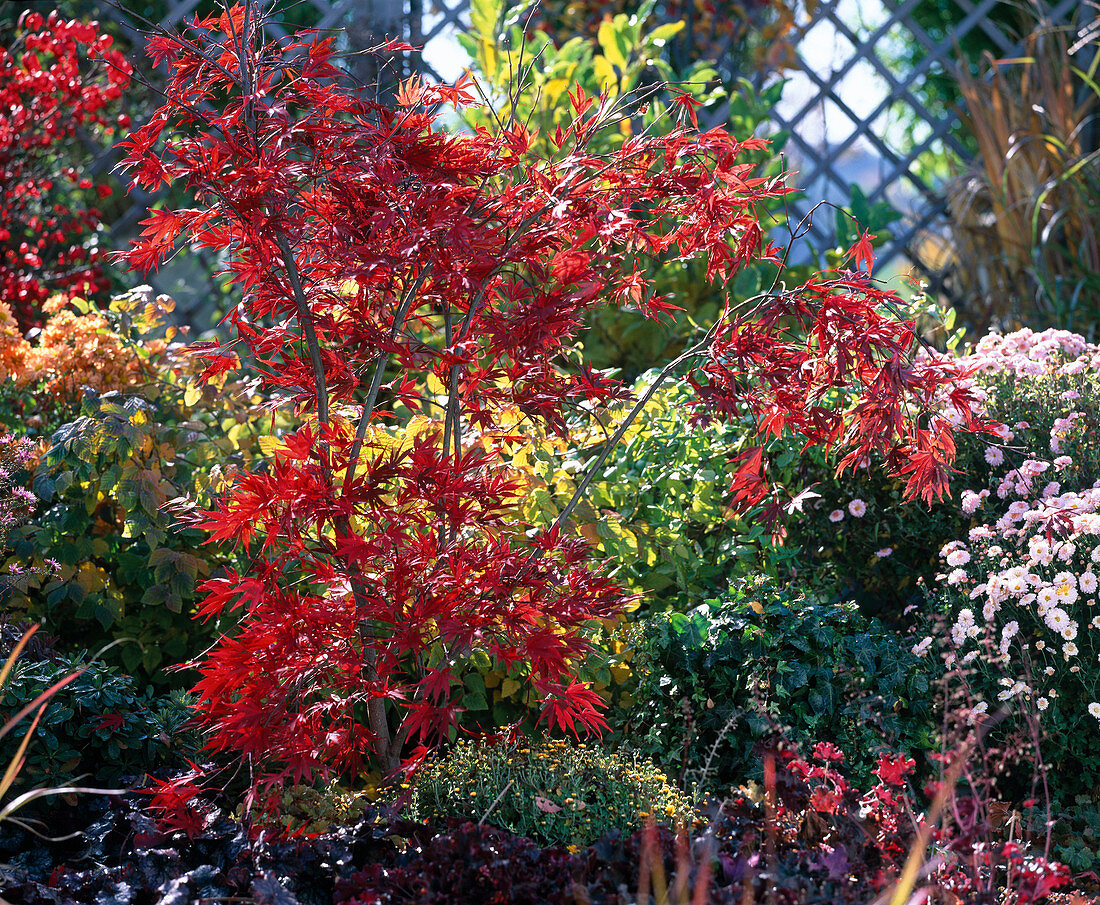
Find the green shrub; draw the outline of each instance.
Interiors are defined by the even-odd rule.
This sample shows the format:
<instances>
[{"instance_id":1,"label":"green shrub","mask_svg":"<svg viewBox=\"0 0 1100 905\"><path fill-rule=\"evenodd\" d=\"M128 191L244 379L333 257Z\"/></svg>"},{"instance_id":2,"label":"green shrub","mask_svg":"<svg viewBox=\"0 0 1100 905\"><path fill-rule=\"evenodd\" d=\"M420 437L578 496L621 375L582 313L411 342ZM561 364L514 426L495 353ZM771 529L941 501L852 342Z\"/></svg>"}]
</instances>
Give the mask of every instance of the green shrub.
<instances>
[{"instance_id":1,"label":"green shrub","mask_svg":"<svg viewBox=\"0 0 1100 905\"><path fill-rule=\"evenodd\" d=\"M784 553L770 547L765 529L749 515L741 518L728 506L727 491L734 468L729 462L750 442L744 432L728 424L697 425L689 404L691 389L683 380L666 382L653 396L612 451L573 512L572 519L600 555L609 559L617 579L639 597L642 611L685 611L699 600L724 592L732 579L766 570L777 572ZM575 433L581 439L577 446L562 452L551 438L519 447L511 462L527 485L526 516L536 523L550 524L576 491L575 475L583 474L629 408L612 409L609 421L601 424L594 416ZM634 383L633 394L640 397L656 377L651 371ZM792 469L798 457L793 449L778 461L779 468Z\"/></svg>"},{"instance_id":2,"label":"green shrub","mask_svg":"<svg viewBox=\"0 0 1100 905\"><path fill-rule=\"evenodd\" d=\"M636 681L635 704L622 715L617 737L667 769L714 792L744 782L757 744L780 730L795 743L827 740L852 753L852 770L861 780L869 777L878 750L887 748L912 753L933 748L935 742L930 701L931 662L910 654L895 633L862 616L853 603L819 604L777 586L767 578L745 580L689 612L660 615L639 626L634 667Z\"/></svg>"},{"instance_id":3,"label":"green shrub","mask_svg":"<svg viewBox=\"0 0 1100 905\"><path fill-rule=\"evenodd\" d=\"M199 745L199 737L183 727L189 715L184 694L156 695L151 688L141 689L136 680L99 661L91 662L88 669L50 699L35 731L19 781L54 786L68 785L79 776L88 777L94 785L114 785L127 776L137 776L157 768L184 766L186 757L194 757ZM0 723L13 715L56 682L88 663L80 658L59 656L33 660L25 657L16 663L0 701ZM15 753L22 739L17 733L0 740L0 762L7 763Z\"/></svg>"},{"instance_id":4,"label":"green shrub","mask_svg":"<svg viewBox=\"0 0 1100 905\"><path fill-rule=\"evenodd\" d=\"M229 625L202 624L192 619L196 584L233 559L218 546L204 545L204 532L175 526L176 517L164 508L167 501L180 497L207 504L221 488L229 468L247 468L259 449L264 424L260 398L250 386L227 383L195 390L190 383L196 364L173 347L150 354L164 344L147 338L157 325L156 310L135 311L131 299L96 318L110 318L137 360L144 360L148 379L123 390L99 392L88 386L75 413L67 409L67 420L41 425L51 445L35 466L31 486L41 502L36 514L9 537L9 562L23 568L25 576L11 590L6 608L43 626L72 651L102 647L119 638L131 638L140 643L114 646L105 656L126 672L160 686L183 687L189 677L162 671L199 653ZM50 559L60 564L56 570L42 567Z\"/></svg>"},{"instance_id":5,"label":"green shrub","mask_svg":"<svg viewBox=\"0 0 1100 905\"><path fill-rule=\"evenodd\" d=\"M648 818L658 822L688 821L694 817L689 803L651 764L581 744L571 744L557 739L508 745L459 741L448 754L421 767L412 779L408 809L409 817L431 821L448 817L484 822L552 845L586 845L611 829L630 834L645 825Z\"/></svg>"}]
</instances>

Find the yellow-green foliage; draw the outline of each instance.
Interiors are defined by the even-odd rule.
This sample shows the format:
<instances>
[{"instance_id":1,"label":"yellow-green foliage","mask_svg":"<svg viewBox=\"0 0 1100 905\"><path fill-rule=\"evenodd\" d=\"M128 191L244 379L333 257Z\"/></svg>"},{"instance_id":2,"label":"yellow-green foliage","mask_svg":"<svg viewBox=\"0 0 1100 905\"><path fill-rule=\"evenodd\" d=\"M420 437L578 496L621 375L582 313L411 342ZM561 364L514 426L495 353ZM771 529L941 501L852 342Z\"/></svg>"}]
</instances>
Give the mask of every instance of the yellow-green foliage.
<instances>
[{"instance_id":1,"label":"yellow-green foliage","mask_svg":"<svg viewBox=\"0 0 1100 905\"><path fill-rule=\"evenodd\" d=\"M598 555L610 560L620 581L638 596L642 610L686 610L708 596L724 592L732 579L762 571L775 573L780 552L770 548L762 526L731 511L726 494L732 472L730 462L750 440L746 430L725 424L693 425L688 385L672 380L656 392L607 459L572 515L572 527L594 544ZM580 432L580 446L566 450L555 437L517 444L510 450L512 463L525 483L525 514L534 524L550 524L566 504L607 435L612 434L629 409L620 406L605 417L592 416ZM798 456L792 450L777 461L779 469L792 469ZM654 378L645 374L634 386L635 396L644 392Z\"/></svg>"},{"instance_id":2,"label":"yellow-green foliage","mask_svg":"<svg viewBox=\"0 0 1100 905\"><path fill-rule=\"evenodd\" d=\"M571 744L560 740L520 741L512 744L459 741L448 754L423 766L412 779L408 812L411 817L430 821L449 817L484 822L506 830L556 845L586 845L612 829L628 834L642 828L648 820L671 823L692 821L695 816L687 797L674 788L652 764L582 744Z\"/></svg>"}]
</instances>

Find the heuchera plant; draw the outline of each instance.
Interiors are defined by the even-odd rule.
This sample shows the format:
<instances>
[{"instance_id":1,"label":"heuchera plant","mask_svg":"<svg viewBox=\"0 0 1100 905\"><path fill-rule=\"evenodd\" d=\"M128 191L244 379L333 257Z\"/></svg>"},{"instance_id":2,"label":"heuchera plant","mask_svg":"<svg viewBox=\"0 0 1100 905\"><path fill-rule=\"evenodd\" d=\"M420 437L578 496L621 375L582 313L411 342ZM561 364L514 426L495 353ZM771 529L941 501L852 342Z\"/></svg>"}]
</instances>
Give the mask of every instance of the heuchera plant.
<instances>
[{"instance_id":1,"label":"heuchera plant","mask_svg":"<svg viewBox=\"0 0 1100 905\"><path fill-rule=\"evenodd\" d=\"M110 286L99 264L100 252L89 242L102 216L94 203L110 194L110 189L71 167L57 171L57 158L73 159L87 152L73 148L79 131L112 133L128 126L128 118L111 113L113 103L129 83L131 68L120 52L111 49L112 37L100 34L96 23L62 20L55 11L44 17L35 11L21 15L17 35L10 46L0 48L0 297L9 304L24 331L41 321L40 304L57 291L69 289L87 297Z\"/></svg>"},{"instance_id":2,"label":"heuchera plant","mask_svg":"<svg viewBox=\"0 0 1100 905\"><path fill-rule=\"evenodd\" d=\"M196 208L154 211L128 259L138 268L154 268L181 240L225 250L243 301L227 318L237 338L198 346L207 379L244 365L301 418L262 471L240 474L217 506L194 517L212 538L247 547L252 568L205 582L204 619L230 608L243 610L239 633L221 640L199 664L197 716L211 731L209 746L259 763L258 782L299 780L323 769L354 770L367 761L386 770L449 734L461 704L461 675L475 653L508 668L520 665L550 727L598 731L604 726L595 692L571 677L588 647L586 625L617 612L625 598L570 526L571 504L548 529L534 529L521 516L517 490L494 449L522 435L524 419L565 434L568 408L600 405L625 394L616 380L564 360L588 314L602 305L631 305L656 318L672 308L628 259L706 260L706 279L726 282L742 265L764 256L781 264L756 215L756 206L787 191L781 180L758 178L740 156L762 142L697 130L691 101L672 106L682 123L665 135L637 134L597 157L586 150L594 134L631 112L624 104L572 92L572 121L555 132L552 156L532 154L532 135L515 120L469 134L438 130L441 109L474 103L475 86L405 83L391 108L366 100L334 64L332 40L309 35L267 42L254 6L193 22L184 34L153 36L150 53L171 68L163 107L127 141L126 165L143 188L182 182L196 194ZM766 480L767 446L784 429L847 450L849 463L877 448L918 497L942 493L953 450L951 422L929 414L946 400L980 428L949 363L912 363L913 327L890 313L895 300L863 273L845 270L750 300L730 300L717 326L674 366L704 361L694 381L709 412L758 424L760 443L741 460L733 491L741 504L778 503ZM856 265L871 265L867 237L852 252ZM417 413L399 429L387 426L403 411Z\"/></svg>"}]
</instances>

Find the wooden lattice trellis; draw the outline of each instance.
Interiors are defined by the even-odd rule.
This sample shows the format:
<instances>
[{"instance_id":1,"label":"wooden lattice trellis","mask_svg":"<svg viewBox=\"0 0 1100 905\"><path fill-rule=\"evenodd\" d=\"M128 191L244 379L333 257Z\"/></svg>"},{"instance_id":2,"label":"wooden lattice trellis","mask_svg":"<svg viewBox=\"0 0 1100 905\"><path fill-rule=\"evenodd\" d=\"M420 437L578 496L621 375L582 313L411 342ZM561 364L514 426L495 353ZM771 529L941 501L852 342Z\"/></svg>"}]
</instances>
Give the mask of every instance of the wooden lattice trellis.
<instances>
[{"instance_id":1,"label":"wooden lattice trellis","mask_svg":"<svg viewBox=\"0 0 1100 905\"><path fill-rule=\"evenodd\" d=\"M850 182L838 173L838 160L859 142L864 142L879 159L878 181L867 193L870 204L887 199L887 193L900 184L920 199L878 254L882 261L903 257L919 264L915 246L926 231L945 226L946 200L939 186L929 184L919 173L917 161L939 141L964 162L970 154L953 135L959 120L952 112L943 117L929 110L913 93L914 84L938 67L949 70L956 65L959 43L974 30L982 31L1003 58L1020 56L1023 47L1003 32L989 15L1001 0L954 0L965 14L948 39L935 42L912 15L921 0L884 0L886 17L872 30L857 34L841 13L839 0L824 0L802 30L803 40L795 44L799 72L810 80L816 92L793 113L776 113L776 121L790 133L789 146L800 161L799 185L825 186L846 196ZM870 112L859 116L837 89L856 67L865 64L889 87L883 98ZM828 24L847 50L836 55L833 69L824 76L805 62L802 43L823 22ZM878 132L877 124L900 103L911 123L927 126L927 134L916 144L900 149ZM838 141L834 131L824 143L807 140L798 126L810 112L825 105L843 117ZM926 52L919 63L901 73L882 51L886 37L901 31ZM1069 24L1081 7L1081 0L1061 0L1046 11L1052 24ZM807 238L820 249L832 238L830 220L824 217L807 225ZM814 196L792 202L791 212L798 221L807 214L822 193L816 190ZM942 289L942 273L926 272L936 289Z\"/></svg>"}]
</instances>

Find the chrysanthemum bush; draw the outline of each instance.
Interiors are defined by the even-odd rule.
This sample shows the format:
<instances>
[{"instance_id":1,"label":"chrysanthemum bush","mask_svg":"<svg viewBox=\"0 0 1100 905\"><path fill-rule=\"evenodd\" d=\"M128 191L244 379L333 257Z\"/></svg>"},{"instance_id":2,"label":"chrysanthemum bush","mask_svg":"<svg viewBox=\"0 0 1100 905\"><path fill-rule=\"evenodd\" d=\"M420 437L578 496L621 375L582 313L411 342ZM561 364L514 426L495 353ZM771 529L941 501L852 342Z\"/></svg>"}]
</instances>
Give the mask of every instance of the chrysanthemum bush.
<instances>
[{"instance_id":1,"label":"chrysanthemum bush","mask_svg":"<svg viewBox=\"0 0 1100 905\"><path fill-rule=\"evenodd\" d=\"M1000 488L1003 461L1016 462L1032 455L1052 461L1061 451L1073 458L1072 480L1089 487L1100 475L1100 447L1091 431L1100 397L1096 371L1100 348L1067 331L1034 332L1026 329L1004 336L994 334L984 338L967 354L958 357L958 366L973 371L968 384L981 401L980 411L991 420L1005 425L1003 439L961 433L951 481L952 499L925 505L906 505L901 484L877 467L873 456L842 476L833 475L835 459L810 449L802 458L797 479L821 495L792 516L788 544L800 550L796 563L798 579L829 593L851 593L873 610L896 614L906 605L925 601L927 587L941 565L936 556L945 543L964 536L981 505ZM1067 433L1064 419L1072 417L1077 428Z\"/></svg>"},{"instance_id":2,"label":"chrysanthemum bush","mask_svg":"<svg viewBox=\"0 0 1100 905\"><path fill-rule=\"evenodd\" d=\"M1042 731L1040 754L1057 770L1052 792L1067 801L1076 792L1094 790L1100 777L1100 606L1097 602L1100 567L1100 443L1097 431L1100 349L1065 331L1040 334L1025 332L983 340L970 358L980 369L977 379L988 394L986 409L1007 422L1000 445L990 446L982 456L989 466L988 487L963 491L958 506L973 526L942 547L938 598L946 613L953 655L972 672L974 719L1005 706L1036 719ZM1027 396L1011 392L1022 375L1026 375Z\"/></svg>"}]
</instances>

